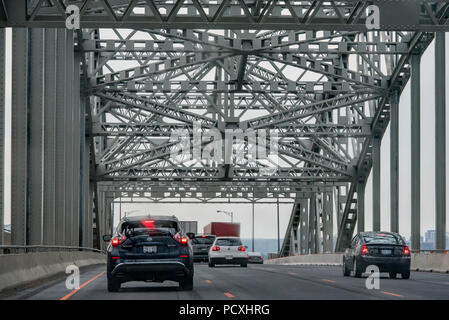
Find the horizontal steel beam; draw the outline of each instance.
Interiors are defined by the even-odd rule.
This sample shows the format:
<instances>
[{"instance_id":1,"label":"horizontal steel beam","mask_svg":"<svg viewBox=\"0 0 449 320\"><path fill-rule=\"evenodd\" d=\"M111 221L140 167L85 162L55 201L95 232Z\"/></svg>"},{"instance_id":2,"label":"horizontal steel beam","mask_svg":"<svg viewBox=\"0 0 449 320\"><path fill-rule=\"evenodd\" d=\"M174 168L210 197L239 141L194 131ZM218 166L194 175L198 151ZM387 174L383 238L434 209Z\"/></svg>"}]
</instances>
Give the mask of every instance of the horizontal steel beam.
<instances>
[{"instance_id":1,"label":"horizontal steel beam","mask_svg":"<svg viewBox=\"0 0 449 320\"><path fill-rule=\"evenodd\" d=\"M102 1L79 0L70 2L81 8L80 18L81 28L182 28L221 29L229 28L236 29L262 29L343 30L353 30L366 31L367 6L374 4L380 8L380 30L443 31L448 30L447 19L447 2L434 0L412 1L365 0L335 1L241 1L219 0L212 2L189 1L179 0L168 3L161 1L106 0ZM65 21L68 16L65 12L65 1L60 0L48 1L12 0L6 2L6 14L0 16L0 27L65 27Z\"/></svg>"}]
</instances>

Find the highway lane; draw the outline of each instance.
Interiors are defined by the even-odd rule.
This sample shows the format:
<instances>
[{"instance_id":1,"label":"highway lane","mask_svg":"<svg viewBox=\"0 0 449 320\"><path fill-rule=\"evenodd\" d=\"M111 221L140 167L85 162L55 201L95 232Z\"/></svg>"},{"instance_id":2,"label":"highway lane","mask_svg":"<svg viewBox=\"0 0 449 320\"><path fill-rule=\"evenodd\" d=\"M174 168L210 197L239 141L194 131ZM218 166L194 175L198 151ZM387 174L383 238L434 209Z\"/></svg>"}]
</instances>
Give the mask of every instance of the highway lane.
<instances>
[{"instance_id":1,"label":"highway lane","mask_svg":"<svg viewBox=\"0 0 449 320\"><path fill-rule=\"evenodd\" d=\"M414 299L449 299L449 274L444 274L417 272L412 272L410 280L391 279L387 276L380 278L380 290L368 290L365 286L366 278L342 277L341 267L329 266L258 265L250 265L246 268L229 266L210 268L205 264L196 264L195 269L195 279L194 290L190 292L181 291L175 282L154 283L132 282L122 284L122 289L116 293L109 293L106 288L105 266L97 266L81 272L81 288L77 291L68 290L65 285L65 278L18 294L10 298L14 299L89 300L97 299L102 300L175 300L180 299L205 300L237 300L241 299L254 300L327 299L384 299L391 300Z\"/></svg>"}]
</instances>

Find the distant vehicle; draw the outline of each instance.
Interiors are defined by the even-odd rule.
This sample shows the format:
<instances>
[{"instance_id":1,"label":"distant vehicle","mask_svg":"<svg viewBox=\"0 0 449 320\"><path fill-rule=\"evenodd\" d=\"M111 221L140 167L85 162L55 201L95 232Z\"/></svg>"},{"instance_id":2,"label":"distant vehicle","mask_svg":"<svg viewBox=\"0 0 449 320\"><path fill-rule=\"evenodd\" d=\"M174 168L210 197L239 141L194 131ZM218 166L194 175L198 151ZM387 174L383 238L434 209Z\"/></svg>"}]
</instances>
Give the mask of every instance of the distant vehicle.
<instances>
[{"instance_id":1,"label":"distant vehicle","mask_svg":"<svg viewBox=\"0 0 449 320\"><path fill-rule=\"evenodd\" d=\"M139 217L126 217L121 220L114 235L107 235L103 236L104 241L110 242L107 248L107 275L108 291L115 292L119 290L122 283L130 281L145 281L162 282L166 280L177 281L183 290L192 290L194 272L192 247L189 239L179 225L178 220L175 216L141 216Z\"/></svg>"},{"instance_id":2,"label":"distant vehicle","mask_svg":"<svg viewBox=\"0 0 449 320\"><path fill-rule=\"evenodd\" d=\"M223 237L221 236L230 237L240 237L240 225L241 224L237 223L212 222L204 227L203 232L203 234L210 235L214 235L218 237Z\"/></svg>"},{"instance_id":3,"label":"distant vehicle","mask_svg":"<svg viewBox=\"0 0 449 320\"><path fill-rule=\"evenodd\" d=\"M354 237L349 248L345 252L343 258L343 272L344 276L349 276L352 270L355 276L360 278L368 266L373 265L377 266L380 272L388 272L391 278L395 278L399 272L403 279L409 279L410 275L410 251L403 238L399 234L391 232L361 232Z\"/></svg>"},{"instance_id":4,"label":"distant vehicle","mask_svg":"<svg viewBox=\"0 0 449 320\"><path fill-rule=\"evenodd\" d=\"M264 259L261 253L259 252L248 252L248 263L252 263L263 264L264 260Z\"/></svg>"},{"instance_id":5,"label":"distant vehicle","mask_svg":"<svg viewBox=\"0 0 449 320\"><path fill-rule=\"evenodd\" d=\"M209 267L214 267L218 264L234 264L239 265L242 267L247 267L248 257L245 246L242 245L240 238L236 237L217 237L214 242L209 252Z\"/></svg>"},{"instance_id":6,"label":"distant vehicle","mask_svg":"<svg viewBox=\"0 0 449 320\"><path fill-rule=\"evenodd\" d=\"M208 261L208 254L211 247L216 238L215 235L195 235L192 239L193 254L194 260L195 261Z\"/></svg>"}]
</instances>

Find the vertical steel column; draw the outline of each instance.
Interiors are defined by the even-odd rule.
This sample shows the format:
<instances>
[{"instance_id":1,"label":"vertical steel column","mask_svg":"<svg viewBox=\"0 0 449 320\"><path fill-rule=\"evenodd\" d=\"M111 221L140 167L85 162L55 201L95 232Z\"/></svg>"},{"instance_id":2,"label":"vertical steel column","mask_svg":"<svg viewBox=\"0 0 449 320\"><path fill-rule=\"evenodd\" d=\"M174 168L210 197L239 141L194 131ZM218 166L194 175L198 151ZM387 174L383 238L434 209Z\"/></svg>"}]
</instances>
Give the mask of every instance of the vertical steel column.
<instances>
[{"instance_id":1,"label":"vertical steel column","mask_svg":"<svg viewBox=\"0 0 449 320\"><path fill-rule=\"evenodd\" d=\"M87 247L95 247L93 240L94 240L93 233L94 216L93 214L94 194L94 184L89 181L89 187L88 192L89 190L88 203L88 220L89 222L87 232L87 239L89 246Z\"/></svg>"},{"instance_id":2,"label":"vertical steel column","mask_svg":"<svg viewBox=\"0 0 449 320\"><path fill-rule=\"evenodd\" d=\"M364 182L358 182L357 185L356 189L357 195L357 231L360 232L364 232L365 230L365 187L366 183Z\"/></svg>"},{"instance_id":3,"label":"vertical steel column","mask_svg":"<svg viewBox=\"0 0 449 320\"><path fill-rule=\"evenodd\" d=\"M323 210L322 214L323 232L323 252L329 253L333 251L333 196L332 192L323 192Z\"/></svg>"},{"instance_id":4,"label":"vertical steel column","mask_svg":"<svg viewBox=\"0 0 449 320\"><path fill-rule=\"evenodd\" d=\"M73 179L73 245L78 246L82 238L80 238L80 233L82 229L82 206L80 206L80 198L82 178L80 161L81 153L80 128L80 73L80 53L74 54L74 48L72 48L71 57L72 57L73 73L73 89L72 93L73 129L72 133L73 143L73 165L72 169Z\"/></svg>"},{"instance_id":5,"label":"vertical steel column","mask_svg":"<svg viewBox=\"0 0 449 320\"><path fill-rule=\"evenodd\" d=\"M415 250L420 250L420 65L421 57L417 54L413 54L411 60L411 248Z\"/></svg>"},{"instance_id":6,"label":"vertical steel column","mask_svg":"<svg viewBox=\"0 0 449 320\"><path fill-rule=\"evenodd\" d=\"M390 230L393 232L399 232L399 172L399 108L399 92L396 91L392 93L390 100L390 170Z\"/></svg>"},{"instance_id":7,"label":"vertical steel column","mask_svg":"<svg viewBox=\"0 0 449 320\"><path fill-rule=\"evenodd\" d=\"M446 69L445 58L445 32L437 32L435 40L435 118L435 131L436 139L435 144L436 148L435 165L435 178L436 204L435 227L436 231L435 240L435 249L445 249L446 225L446 128L445 124L446 118L446 114L445 110L446 104L446 84L445 73Z\"/></svg>"},{"instance_id":8,"label":"vertical steel column","mask_svg":"<svg viewBox=\"0 0 449 320\"><path fill-rule=\"evenodd\" d=\"M380 213L381 207L381 194L380 190L381 184L381 142L380 138L376 137L373 140L373 184L373 231L380 231L381 227L381 217Z\"/></svg>"},{"instance_id":9,"label":"vertical steel column","mask_svg":"<svg viewBox=\"0 0 449 320\"><path fill-rule=\"evenodd\" d=\"M0 31L0 245L3 245L4 239L3 240L4 228L4 173L5 139L5 118L4 116L6 108L5 103L5 98L6 94L5 89L5 83L6 79L5 74L5 70L6 41L5 28L1 28Z\"/></svg>"},{"instance_id":10,"label":"vertical steel column","mask_svg":"<svg viewBox=\"0 0 449 320\"><path fill-rule=\"evenodd\" d=\"M255 223L255 203L253 199L252 204L252 249L253 253L255 251L254 248L255 229L254 227Z\"/></svg>"},{"instance_id":11,"label":"vertical steel column","mask_svg":"<svg viewBox=\"0 0 449 320\"><path fill-rule=\"evenodd\" d=\"M67 31L64 29L57 29L57 35L56 48L57 52L56 59L56 114L56 173L55 196L56 201L55 206L56 242L57 245L66 245L65 237L66 211L65 207L66 197L66 145L65 141L66 133L66 118L67 110L65 101L66 84L67 80L66 73L66 41Z\"/></svg>"},{"instance_id":12,"label":"vertical steel column","mask_svg":"<svg viewBox=\"0 0 449 320\"><path fill-rule=\"evenodd\" d=\"M58 151L56 148L56 97L55 93L57 89L56 80L57 76L56 61L57 54L56 35L56 29L45 29L44 40L44 76L45 74L44 83L44 163L43 219L43 244L48 245L56 245L56 240L55 207L56 201L55 197L56 173L56 154Z\"/></svg>"},{"instance_id":13,"label":"vertical steel column","mask_svg":"<svg viewBox=\"0 0 449 320\"><path fill-rule=\"evenodd\" d=\"M279 207L279 198L277 198L277 234L278 256L280 255L280 224Z\"/></svg>"},{"instance_id":14,"label":"vertical steel column","mask_svg":"<svg viewBox=\"0 0 449 320\"><path fill-rule=\"evenodd\" d=\"M73 143L73 101L72 97L73 93L73 73L74 75L73 66L74 68L73 59L73 31L66 31L65 51L66 55L66 80L65 102L63 106L66 110L65 125L65 150L66 154L65 173L66 180L65 199L65 212L66 216L65 227L65 243L67 246L71 246L75 245L74 238L74 233L78 230L74 224L74 183L73 168L74 164Z\"/></svg>"},{"instance_id":15,"label":"vertical steel column","mask_svg":"<svg viewBox=\"0 0 449 320\"><path fill-rule=\"evenodd\" d=\"M299 201L300 211L300 227L299 229L300 239L299 243L300 247L300 253L303 254L309 254L309 229L308 214L309 216L308 207L308 203L307 199L303 199Z\"/></svg>"},{"instance_id":16,"label":"vertical steel column","mask_svg":"<svg viewBox=\"0 0 449 320\"><path fill-rule=\"evenodd\" d=\"M12 121L11 158L11 234L12 237L11 242L14 245L27 245L27 205L28 201L27 184L27 160L28 154L27 150L28 138L28 29L20 28L12 28Z\"/></svg>"},{"instance_id":17,"label":"vertical steel column","mask_svg":"<svg viewBox=\"0 0 449 320\"><path fill-rule=\"evenodd\" d=\"M313 196L310 198L309 213L309 225L308 229L309 233L309 242L308 247L310 251L310 253L316 253L316 245L315 247L316 241L316 237L317 233L316 226L316 198L317 197Z\"/></svg>"}]
</instances>

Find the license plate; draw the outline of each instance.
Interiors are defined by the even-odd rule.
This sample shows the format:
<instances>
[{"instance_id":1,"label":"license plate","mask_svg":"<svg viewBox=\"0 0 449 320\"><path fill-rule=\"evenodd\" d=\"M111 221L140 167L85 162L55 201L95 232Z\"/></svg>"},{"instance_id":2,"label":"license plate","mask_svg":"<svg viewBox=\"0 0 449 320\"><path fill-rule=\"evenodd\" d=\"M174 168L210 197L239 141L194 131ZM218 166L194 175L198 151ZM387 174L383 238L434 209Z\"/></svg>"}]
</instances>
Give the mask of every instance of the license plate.
<instances>
[{"instance_id":1,"label":"license plate","mask_svg":"<svg viewBox=\"0 0 449 320\"><path fill-rule=\"evenodd\" d=\"M227 261L228 260L232 260L233 257L231 256L226 256Z\"/></svg>"},{"instance_id":2,"label":"license plate","mask_svg":"<svg viewBox=\"0 0 449 320\"><path fill-rule=\"evenodd\" d=\"M381 250L381 254L386 255L391 255L392 251L390 250Z\"/></svg>"},{"instance_id":3,"label":"license plate","mask_svg":"<svg viewBox=\"0 0 449 320\"><path fill-rule=\"evenodd\" d=\"M144 246L143 249L143 253L156 253L157 251L157 246Z\"/></svg>"}]
</instances>

